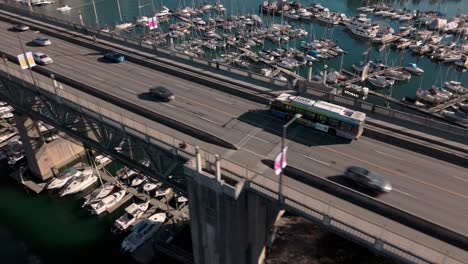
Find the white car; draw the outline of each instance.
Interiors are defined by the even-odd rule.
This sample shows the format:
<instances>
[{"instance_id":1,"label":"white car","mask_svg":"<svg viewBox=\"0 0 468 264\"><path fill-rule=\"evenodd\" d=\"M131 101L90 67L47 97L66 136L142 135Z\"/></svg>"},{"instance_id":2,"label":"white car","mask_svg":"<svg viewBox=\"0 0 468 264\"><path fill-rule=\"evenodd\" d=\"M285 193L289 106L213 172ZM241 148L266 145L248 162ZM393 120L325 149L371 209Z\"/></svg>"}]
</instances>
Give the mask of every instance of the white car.
<instances>
[{"instance_id":1,"label":"white car","mask_svg":"<svg viewBox=\"0 0 468 264\"><path fill-rule=\"evenodd\" d=\"M43 53L39 52L33 52L33 58L36 63L42 65L46 65L54 62L53 61L48 55L47 55Z\"/></svg>"},{"instance_id":2,"label":"white car","mask_svg":"<svg viewBox=\"0 0 468 264\"><path fill-rule=\"evenodd\" d=\"M34 44L42 46L46 46L51 45L51 41L48 39L44 37L38 37L32 40L34 41L32 41Z\"/></svg>"}]
</instances>

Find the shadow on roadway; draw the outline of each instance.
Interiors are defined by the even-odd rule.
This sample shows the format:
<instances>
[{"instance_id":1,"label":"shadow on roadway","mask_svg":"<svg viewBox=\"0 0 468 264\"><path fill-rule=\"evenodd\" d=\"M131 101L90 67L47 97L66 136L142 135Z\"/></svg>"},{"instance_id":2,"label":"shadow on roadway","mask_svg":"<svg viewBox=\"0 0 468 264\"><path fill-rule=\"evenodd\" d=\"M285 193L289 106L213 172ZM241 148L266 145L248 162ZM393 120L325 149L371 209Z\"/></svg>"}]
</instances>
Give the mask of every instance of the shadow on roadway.
<instances>
[{"instance_id":1,"label":"shadow on roadway","mask_svg":"<svg viewBox=\"0 0 468 264\"><path fill-rule=\"evenodd\" d=\"M103 55L96 60L99 62L109 64L118 64L119 62L112 61L104 58L104 54L100 53L87 53L89 54L85 54L85 56L90 56L99 55Z\"/></svg>"},{"instance_id":2,"label":"shadow on roadway","mask_svg":"<svg viewBox=\"0 0 468 264\"><path fill-rule=\"evenodd\" d=\"M287 129L287 133L286 137L288 140L308 146L327 145L350 144L353 140L346 139L337 136L333 136L321 131L296 123L292 123ZM265 109L252 110L245 113L238 117L238 120L260 128L265 131L276 135L280 137L282 136L283 126L286 122L283 120L275 118L271 113L269 109L265 108Z\"/></svg>"},{"instance_id":3,"label":"shadow on roadway","mask_svg":"<svg viewBox=\"0 0 468 264\"><path fill-rule=\"evenodd\" d=\"M338 175L334 176L331 176L327 177L327 179L334 182L347 187L354 190L372 197L377 197L381 194L376 191L373 191L369 189L359 185L351 181L343 175Z\"/></svg>"}]
</instances>

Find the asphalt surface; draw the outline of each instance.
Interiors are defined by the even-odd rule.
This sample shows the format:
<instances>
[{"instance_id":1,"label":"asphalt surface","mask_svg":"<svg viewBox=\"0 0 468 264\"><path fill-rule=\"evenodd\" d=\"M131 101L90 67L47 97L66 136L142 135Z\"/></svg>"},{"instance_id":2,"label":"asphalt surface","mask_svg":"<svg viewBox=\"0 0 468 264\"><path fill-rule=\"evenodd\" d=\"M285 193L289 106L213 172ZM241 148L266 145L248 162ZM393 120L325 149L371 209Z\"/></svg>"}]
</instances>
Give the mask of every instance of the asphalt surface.
<instances>
[{"instance_id":1,"label":"asphalt surface","mask_svg":"<svg viewBox=\"0 0 468 264\"><path fill-rule=\"evenodd\" d=\"M269 165L280 150L282 121L272 118L265 106L182 79L141 66L127 61L117 64L104 61L101 53L50 37L52 45L45 47L37 47L30 43L32 39L43 34L31 31L20 33L8 30L12 26L4 22L0 22L0 51L14 55L21 54L18 35L27 51L40 51L50 56L55 62L45 67L57 73L62 74L96 88L195 127L227 140L237 146L239 150L229 150L195 139L154 123L149 125L168 131L177 137L196 144L225 158L243 165L268 177L277 179ZM349 142L312 129L293 124L288 129L288 164L319 176L344 184L342 175L346 167L353 165L365 167L386 177L392 183L394 190L390 193L375 197L381 201L414 214L468 236L468 170L464 168L369 138L363 137L356 141ZM154 101L146 94L149 88L160 85L169 88L175 95L177 99L167 103ZM291 177L285 177L285 184L307 192L313 189ZM142 118L135 115L135 121ZM355 186L347 185L364 192ZM343 202L334 201L337 205Z\"/></svg>"}]
</instances>

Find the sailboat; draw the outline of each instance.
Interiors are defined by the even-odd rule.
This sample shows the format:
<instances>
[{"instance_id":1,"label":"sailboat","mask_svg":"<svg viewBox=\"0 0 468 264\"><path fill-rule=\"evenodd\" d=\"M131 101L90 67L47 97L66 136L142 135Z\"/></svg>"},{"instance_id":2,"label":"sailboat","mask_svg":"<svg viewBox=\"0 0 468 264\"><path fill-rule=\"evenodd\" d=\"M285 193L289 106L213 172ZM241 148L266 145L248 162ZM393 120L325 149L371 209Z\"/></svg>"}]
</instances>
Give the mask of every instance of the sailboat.
<instances>
[{"instance_id":1,"label":"sailboat","mask_svg":"<svg viewBox=\"0 0 468 264\"><path fill-rule=\"evenodd\" d=\"M129 28L135 26L131 23L127 22L123 22L124 23L116 24L115 28L119 30L121 30ZM121 23L122 21L123 21L121 11L120 4L119 0L116 0L117 2L119 13Z\"/></svg>"}]
</instances>

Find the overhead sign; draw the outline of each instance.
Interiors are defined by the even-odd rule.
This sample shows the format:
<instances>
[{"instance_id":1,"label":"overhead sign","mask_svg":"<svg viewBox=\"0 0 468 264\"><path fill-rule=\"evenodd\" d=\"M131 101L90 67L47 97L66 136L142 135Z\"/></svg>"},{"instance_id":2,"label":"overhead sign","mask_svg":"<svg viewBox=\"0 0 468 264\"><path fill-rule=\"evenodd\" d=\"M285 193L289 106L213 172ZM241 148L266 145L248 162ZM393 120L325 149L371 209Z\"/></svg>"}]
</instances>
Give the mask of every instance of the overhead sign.
<instances>
[{"instance_id":1,"label":"overhead sign","mask_svg":"<svg viewBox=\"0 0 468 264\"><path fill-rule=\"evenodd\" d=\"M19 54L17 57L20 65L22 69L27 69L28 67L28 62L30 66L31 67L36 66L36 64L33 58L32 53L33 52L28 52L26 53L26 57L28 61L27 63L24 54Z\"/></svg>"},{"instance_id":2,"label":"overhead sign","mask_svg":"<svg viewBox=\"0 0 468 264\"><path fill-rule=\"evenodd\" d=\"M155 16L151 18L148 21L148 25L150 30L158 28L158 24L157 17Z\"/></svg>"}]
</instances>

